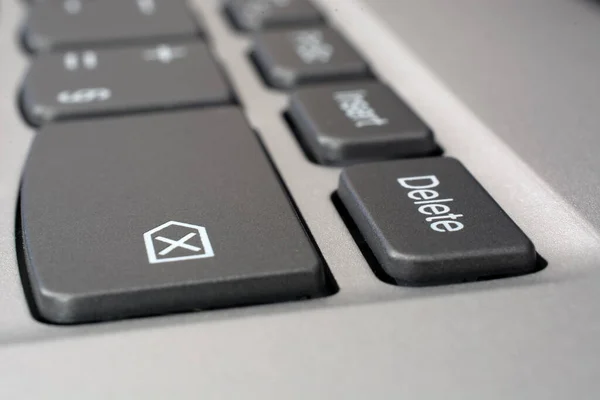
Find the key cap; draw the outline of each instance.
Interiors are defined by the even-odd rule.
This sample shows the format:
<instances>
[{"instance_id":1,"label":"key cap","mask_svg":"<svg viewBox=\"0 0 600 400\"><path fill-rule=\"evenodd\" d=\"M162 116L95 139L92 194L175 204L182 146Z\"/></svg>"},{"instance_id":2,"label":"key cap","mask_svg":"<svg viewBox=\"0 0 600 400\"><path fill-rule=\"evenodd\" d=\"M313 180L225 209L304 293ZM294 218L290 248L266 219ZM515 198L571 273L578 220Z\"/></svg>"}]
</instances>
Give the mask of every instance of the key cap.
<instances>
[{"instance_id":1,"label":"key cap","mask_svg":"<svg viewBox=\"0 0 600 400\"><path fill-rule=\"evenodd\" d=\"M270 32L257 35L253 54L253 58L268 84L274 87L282 89L290 89L302 84L332 80L338 80L364 77L369 75L369 68L356 51L336 32L328 28L315 29Z\"/></svg>"},{"instance_id":2,"label":"key cap","mask_svg":"<svg viewBox=\"0 0 600 400\"><path fill-rule=\"evenodd\" d=\"M238 109L221 108L46 125L36 137L25 170L21 192L21 217L26 266L36 306L44 319L56 323L73 323L201 309L282 301L322 295L325 289L324 268L256 138Z\"/></svg>"},{"instance_id":3,"label":"key cap","mask_svg":"<svg viewBox=\"0 0 600 400\"><path fill-rule=\"evenodd\" d=\"M428 155L436 150L436 145L431 131L410 108L387 87L375 81L360 81L358 82L330 84L298 89L291 97L288 114L302 141L316 161L325 164L340 164L354 161Z\"/></svg>"},{"instance_id":4,"label":"key cap","mask_svg":"<svg viewBox=\"0 0 600 400\"><path fill-rule=\"evenodd\" d=\"M79 117L149 110L231 103L234 98L233 94L205 44L197 42L157 45L98 50L70 51L63 53L41 55L35 59L25 81L22 93L23 109L28 120L33 124L40 124L47 121Z\"/></svg>"},{"instance_id":5,"label":"key cap","mask_svg":"<svg viewBox=\"0 0 600 400\"><path fill-rule=\"evenodd\" d=\"M68 48L76 48L141 41L172 40L193 37L201 33L202 29L183 0L53 0L35 3L31 5L24 32L24 43L29 50L36 52Z\"/></svg>"},{"instance_id":6,"label":"key cap","mask_svg":"<svg viewBox=\"0 0 600 400\"><path fill-rule=\"evenodd\" d=\"M533 244L511 219L458 161L448 158L426 158L422 159L391 161L353 166L344 170L341 176L338 194L385 273L400 283L421 285L462 281L486 277L514 275L536 271L536 253Z\"/></svg>"},{"instance_id":7,"label":"key cap","mask_svg":"<svg viewBox=\"0 0 600 400\"><path fill-rule=\"evenodd\" d=\"M318 11L308 0L231 0L225 4L225 8L235 26L240 30L249 31L258 31L266 28L298 26L303 25L318 24L323 21L321 14Z\"/></svg>"}]
</instances>

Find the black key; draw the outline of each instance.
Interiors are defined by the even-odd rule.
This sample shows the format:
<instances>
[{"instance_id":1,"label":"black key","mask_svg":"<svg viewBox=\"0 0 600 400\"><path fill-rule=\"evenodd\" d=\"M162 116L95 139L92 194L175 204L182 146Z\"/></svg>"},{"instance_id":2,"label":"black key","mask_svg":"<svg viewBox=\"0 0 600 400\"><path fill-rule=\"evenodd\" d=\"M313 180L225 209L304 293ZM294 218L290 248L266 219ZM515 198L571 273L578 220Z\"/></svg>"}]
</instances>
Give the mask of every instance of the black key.
<instances>
[{"instance_id":1,"label":"black key","mask_svg":"<svg viewBox=\"0 0 600 400\"><path fill-rule=\"evenodd\" d=\"M191 111L47 125L35 139L24 174L21 193L21 217L26 266L35 304L44 319L57 323L72 323L200 309L290 300L321 295L324 290L324 268L256 138L239 110L232 107L205 111Z\"/></svg>"},{"instance_id":2,"label":"black key","mask_svg":"<svg viewBox=\"0 0 600 400\"><path fill-rule=\"evenodd\" d=\"M322 16L309 0L231 0L226 3L226 10L236 27L241 30L248 31L258 31L267 28L271 28L318 24L323 21Z\"/></svg>"},{"instance_id":3,"label":"black key","mask_svg":"<svg viewBox=\"0 0 600 400\"><path fill-rule=\"evenodd\" d=\"M457 160L446 158L419 159L376 163L349 167L342 172L339 189L340 197L386 274L398 283L417 284L428 284L463 281L485 277L513 275L536 271L536 253L532 243L501 208Z\"/></svg>"},{"instance_id":4,"label":"black key","mask_svg":"<svg viewBox=\"0 0 600 400\"><path fill-rule=\"evenodd\" d=\"M296 128L301 139L317 162L325 164L339 164L351 161L427 155L436 150L436 145L431 131L410 108L387 87L374 81L356 82L324 85L298 89L292 96L289 111L289 117Z\"/></svg>"},{"instance_id":5,"label":"black key","mask_svg":"<svg viewBox=\"0 0 600 400\"><path fill-rule=\"evenodd\" d=\"M39 124L45 121L77 117L149 110L231 103L234 97L232 92L205 44L197 41L192 43L166 44L115 49L74 51L39 56L34 60L24 84L22 95L24 113L31 123Z\"/></svg>"},{"instance_id":6,"label":"black key","mask_svg":"<svg viewBox=\"0 0 600 400\"><path fill-rule=\"evenodd\" d=\"M51 0L31 4L24 34L25 45L33 52L53 50L60 48L77 48L110 44L117 42L126 43L140 41L171 40L196 36L202 32L201 27L188 8L186 2L181 0L65 0L57 1Z\"/></svg>"},{"instance_id":7,"label":"black key","mask_svg":"<svg viewBox=\"0 0 600 400\"><path fill-rule=\"evenodd\" d=\"M265 78L268 84L277 88L290 89L302 84L332 80L340 80L364 77L369 75L369 67L354 49L336 32L328 28L270 32L257 35L253 55L254 59Z\"/></svg>"}]
</instances>

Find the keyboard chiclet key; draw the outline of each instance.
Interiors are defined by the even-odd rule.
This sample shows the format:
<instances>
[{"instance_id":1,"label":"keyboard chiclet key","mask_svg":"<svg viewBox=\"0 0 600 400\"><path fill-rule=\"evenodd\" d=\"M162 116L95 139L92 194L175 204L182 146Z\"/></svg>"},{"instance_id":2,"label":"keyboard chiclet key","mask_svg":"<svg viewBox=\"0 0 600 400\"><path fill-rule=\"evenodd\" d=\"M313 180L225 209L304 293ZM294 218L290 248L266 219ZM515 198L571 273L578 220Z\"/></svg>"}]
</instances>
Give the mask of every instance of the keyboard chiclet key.
<instances>
[{"instance_id":1,"label":"keyboard chiclet key","mask_svg":"<svg viewBox=\"0 0 600 400\"><path fill-rule=\"evenodd\" d=\"M56 323L73 323L201 309L292 300L323 295L325 279L324 268L258 141L238 109L229 107L202 111L186 111L46 125L36 137L25 170L21 192L21 222L27 272L36 307L44 319Z\"/></svg>"},{"instance_id":2,"label":"keyboard chiclet key","mask_svg":"<svg viewBox=\"0 0 600 400\"><path fill-rule=\"evenodd\" d=\"M190 43L166 44L99 50L69 51L64 53L46 54L36 57L25 80L22 92L23 109L28 120L35 125L48 121L95 115L119 114L137 111L233 103L234 95L205 44L196 40Z\"/></svg>"},{"instance_id":3,"label":"keyboard chiclet key","mask_svg":"<svg viewBox=\"0 0 600 400\"><path fill-rule=\"evenodd\" d=\"M25 45L33 52L70 48L76 48L117 43L129 43L139 41L169 40L194 37L203 32L198 21L194 17L184 0L72 0L56 1L52 0L35 3L31 5L24 32Z\"/></svg>"},{"instance_id":4,"label":"keyboard chiclet key","mask_svg":"<svg viewBox=\"0 0 600 400\"><path fill-rule=\"evenodd\" d=\"M536 271L536 254L533 244L511 219L458 161L448 158L428 158L422 159L382 162L349 167L342 172L338 194L385 272L396 282L410 284L432 284L461 281L484 277L512 275Z\"/></svg>"},{"instance_id":5,"label":"keyboard chiclet key","mask_svg":"<svg viewBox=\"0 0 600 400\"><path fill-rule=\"evenodd\" d=\"M269 85L282 89L291 89L302 84L334 80L353 79L369 76L369 68L367 64L353 48L334 30L327 28L315 28L302 30L269 32L256 35L253 57Z\"/></svg>"},{"instance_id":6,"label":"keyboard chiclet key","mask_svg":"<svg viewBox=\"0 0 600 400\"><path fill-rule=\"evenodd\" d=\"M233 22L240 29L246 31L258 31L267 28L274 28L318 24L323 21L322 16L309 0L231 0L226 3L225 7Z\"/></svg>"},{"instance_id":7,"label":"keyboard chiclet key","mask_svg":"<svg viewBox=\"0 0 600 400\"><path fill-rule=\"evenodd\" d=\"M340 164L352 161L395 158L427 155L433 153L437 148L431 131L423 121L389 88L375 81L361 81L357 82L322 85L298 89L292 96L288 114L301 139L316 160L324 164Z\"/></svg>"}]
</instances>

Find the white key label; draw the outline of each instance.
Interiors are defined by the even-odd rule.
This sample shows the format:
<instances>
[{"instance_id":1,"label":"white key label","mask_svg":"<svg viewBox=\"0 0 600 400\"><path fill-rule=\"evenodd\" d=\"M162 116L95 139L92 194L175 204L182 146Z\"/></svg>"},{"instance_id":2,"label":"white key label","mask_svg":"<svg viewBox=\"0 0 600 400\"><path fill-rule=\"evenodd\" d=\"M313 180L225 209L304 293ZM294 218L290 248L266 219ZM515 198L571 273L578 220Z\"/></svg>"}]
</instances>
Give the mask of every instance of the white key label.
<instances>
[{"instance_id":1,"label":"white key label","mask_svg":"<svg viewBox=\"0 0 600 400\"><path fill-rule=\"evenodd\" d=\"M143 234L148 260L151 264L173 262L214 257L214 253L206 228L196 225L174 221L169 221ZM168 229L178 228L179 234L175 236Z\"/></svg>"},{"instance_id":2,"label":"white key label","mask_svg":"<svg viewBox=\"0 0 600 400\"><path fill-rule=\"evenodd\" d=\"M333 56L334 50L333 46L325 41L321 31L316 30L314 31L304 31L296 33L293 37L296 52L305 64L312 64L319 63L323 64L329 62Z\"/></svg>"},{"instance_id":3,"label":"white key label","mask_svg":"<svg viewBox=\"0 0 600 400\"><path fill-rule=\"evenodd\" d=\"M187 49L182 46L177 46L175 47L163 44L157 46L157 47L145 50L143 54L144 60L149 61L157 61L164 64L169 64L174 61L180 59L187 57Z\"/></svg>"},{"instance_id":4,"label":"white key label","mask_svg":"<svg viewBox=\"0 0 600 400\"><path fill-rule=\"evenodd\" d=\"M92 70L96 69L98 65L98 56L96 52L87 50L81 53L73 52L68 52L64 54L63 59L63 64L65 69L70 71L74 71L79 70L81 66L83 69Z\"/></svg>"},{"instance_id":5,"label":"white key label","mask_svg":"<svg viewBox=\"0 0 600 400\"><path fill-rule=\"evenodd\" d=\"M436 191L432 189L440 185L438 178L434 175L427 176L422 176L401 178L396 181L404 188L413 190L409 191L407 195L411 200L415 200L414 203L418 208L418 212L426 216L425 220L433 231L444 233L449 232L456 232L464 229L464 224L456 220L465 216L458 214L451 213L451 207L445 203L451 203L455 199L448 198L440 199L440 194Z\"/></svg>"},{"instance_id":6,"label":"white key label","mask_svg":"<svg viewBox=\"0 0 600 400\"><path fill-rule=\"evenodd\" d=\"M137 0L137 4L139 9L142 14L149 16L154 14L156 10L156 5L154 0Z\"/></svg>"},{"instance_id":7,"label":"white key label","mask_svg":"<svg viewBox=\"0 0 600 400\"><path fill-rule=\"evenodd\" d=\"M81 0L65 0L63 4L64 11L71 15L75 15L80 13L82 9L82 4Z\"/></svg>"},{"instance_id":8,"label":"white key label","mask_svg":"<svg viewBox=\"0 0 600 400\"><path fill-rule=\"evenodd\" d=\"M388 119L380 117L375 110L370 104L366 98L367 92L366 90L353 90L349 91L336 92L333 96L342 112L355 124L355 127L359 128L373 126L383 126L389 123Z\"/></svg>"},{"instance_id":9,"label":"white key label","mask_svg":"<svg viewBox=\"0 0 600 400\"><path fill-rule=\"evenodd\" d=\"M70 90L61 91L57 96L57 101L62 104L85 104L95 102L102 102L107 100L111 98L112 94L111 90L107 88L84 88L79 90L69 91Z\"/></svg>"}]
</instances>

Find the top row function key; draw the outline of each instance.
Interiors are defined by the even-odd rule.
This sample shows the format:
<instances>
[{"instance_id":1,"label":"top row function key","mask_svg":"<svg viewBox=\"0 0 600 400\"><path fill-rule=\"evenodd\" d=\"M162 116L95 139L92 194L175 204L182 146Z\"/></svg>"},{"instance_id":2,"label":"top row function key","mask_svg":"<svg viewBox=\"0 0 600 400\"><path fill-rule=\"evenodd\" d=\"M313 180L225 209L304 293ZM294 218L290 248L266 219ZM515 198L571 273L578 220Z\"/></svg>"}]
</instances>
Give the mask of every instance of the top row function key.
<instances>
[{"instance_id":1,"label":"top row function key","mask_svg":"<svg viewBox=\"0 0 600 400\"><path fill-rule=\"evenodd\" d=\"M269 28L289 27L315 25L323 22L323 17L315 7L311 4L309 0L230 0L225 4L225 9L235 26L242 31L257 31Z\"/></svg>"},{"instance_id":2,"label":"top row function key","mask_svg":"<svg viewBox=\"0 0 600 400\"><path fill-rule=\"evenodd\" d=\"M194 41L145 46L130 46L92 50L59 52L40 54L32 63L22 88L22 109L28 121L34 125L40 125L48 121L126 113L194 107L203 107L234 103L235 96L208 47L203 41Z\"/></svg>"},{"instance_id":3,"label":"top row function key","mask_svg":"<svg viewBox=\"0 0 600 400\"><path fill-rule=\"evenodd\" d=\"M41 52L69 48L78 48L91 46L130 43L142 41L171 40L184 39L197 36L203 32L202 28L184 0L59 0L33 3L30 8L29 15L24 28L24 44L31 52Z\"/></svg>"}]
</instances>

